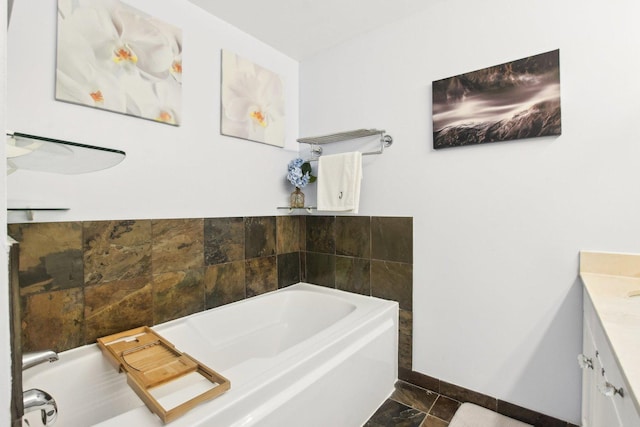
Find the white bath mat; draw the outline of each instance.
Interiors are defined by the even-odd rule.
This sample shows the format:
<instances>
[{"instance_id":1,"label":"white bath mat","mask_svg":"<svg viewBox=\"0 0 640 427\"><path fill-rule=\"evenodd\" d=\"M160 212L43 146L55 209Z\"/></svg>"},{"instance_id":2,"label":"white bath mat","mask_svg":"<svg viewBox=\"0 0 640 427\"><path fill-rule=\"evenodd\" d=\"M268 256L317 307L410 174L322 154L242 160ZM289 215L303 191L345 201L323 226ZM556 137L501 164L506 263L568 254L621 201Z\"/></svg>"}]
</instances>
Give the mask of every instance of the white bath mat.
<instances>
[{"instance_id":1,"label":"white bath mat","mask_svg":"<svg viewBox=\"0 0 640 427\"><path fill-rule=\"evenodd\" d=\"M450 422L449 427L534 427L529 424L523 423L474 404L468 403L463 403L459 408Z\"/></svg>"}]
</instances>

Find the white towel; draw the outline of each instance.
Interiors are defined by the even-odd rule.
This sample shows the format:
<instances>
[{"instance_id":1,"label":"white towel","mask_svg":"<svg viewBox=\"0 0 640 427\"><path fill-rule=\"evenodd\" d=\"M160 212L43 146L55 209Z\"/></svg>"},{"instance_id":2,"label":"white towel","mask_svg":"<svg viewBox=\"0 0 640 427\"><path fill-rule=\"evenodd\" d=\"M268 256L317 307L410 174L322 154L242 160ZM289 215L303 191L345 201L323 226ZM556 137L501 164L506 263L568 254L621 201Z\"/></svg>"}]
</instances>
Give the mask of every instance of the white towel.
<instances>
[{"instance_id":1,"label":"white towel","mask_svg":"<svg viewBox=\"0 0 640 427\"><path fill-rule=\"evenodd\" d=\"M322 156L318 160L317 197L317 207L318 211L334 211L358 213L359 205L361 181L362 177L362 152L351 152L347 153Z\"/></svg>"}]
</instances>

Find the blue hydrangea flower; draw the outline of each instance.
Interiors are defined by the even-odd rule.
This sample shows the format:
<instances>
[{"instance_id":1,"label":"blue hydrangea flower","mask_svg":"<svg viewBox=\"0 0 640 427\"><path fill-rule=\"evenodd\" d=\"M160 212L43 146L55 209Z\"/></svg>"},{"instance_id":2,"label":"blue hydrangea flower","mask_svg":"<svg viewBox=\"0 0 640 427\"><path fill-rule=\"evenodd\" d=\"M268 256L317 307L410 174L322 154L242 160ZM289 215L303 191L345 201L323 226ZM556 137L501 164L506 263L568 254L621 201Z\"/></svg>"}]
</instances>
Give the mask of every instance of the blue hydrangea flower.
<instances>
[{"instance_id":1,"label":"blue hydrangea flower","mask_svg":"<svg viewBox=\"0 0 640 427\"><path fill-rule=\"evenodd\" d=\"M296 169L297 168L301 168L301 167L304 162L302 158L296 158L290 162L288 166L288 170Z\"/></svg>"},{"instance_id":2,"label":"blue hydrangea flower","mask_svg":"<svg viewBox=\"0 0 640 427\"><path fill-rule=\"evenodd\" d=\"M288 169L287 178L290 183L299 188L305 187L308 183L313 182L315 178L309 174L311 172L303 172L302 167L305 163L302 158L297 158L288 163ZM307 169L310 169L309 165L307 163Z\"/></svg>"}]
</instances>

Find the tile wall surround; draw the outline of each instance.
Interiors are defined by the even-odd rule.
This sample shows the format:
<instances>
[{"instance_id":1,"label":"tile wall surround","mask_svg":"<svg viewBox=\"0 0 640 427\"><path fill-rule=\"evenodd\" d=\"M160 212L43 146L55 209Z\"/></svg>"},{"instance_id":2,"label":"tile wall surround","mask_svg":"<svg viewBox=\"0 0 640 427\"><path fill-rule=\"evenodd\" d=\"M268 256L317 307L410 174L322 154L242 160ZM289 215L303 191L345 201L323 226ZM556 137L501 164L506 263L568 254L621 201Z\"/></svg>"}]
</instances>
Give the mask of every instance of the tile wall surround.
<instances>
[{"instance_id":1,"label":"tile wall surround","mask_svg":"<svg viewBox=\"0 0 640 427\"><path fill-rule=\"evenodd\" d=\"M319 216L301 216L301 254L303 281L357 293L398 301L400 310L399 351L399 368L411 369L412 345L413 231L413 222L411 217Z\"/></svg>"},{"instance_id":2,"label":"tile wall surround","mask_svg":"<svg viewBox=\"0 0 640 427\"><path fill-rule=\"evenodd\" d=\"M405 369L411 369L413 240L412 217L318 216L266 216L182 219L91 221L9 224L8 233L20 243L19 274L22 318L23 352L49 348L61 351L92 343L99 337L143 325L153 325L264 293L302 281L344 290L398 301L400 305L400 330L399 365Z\"/></svg>"}]
</instances>

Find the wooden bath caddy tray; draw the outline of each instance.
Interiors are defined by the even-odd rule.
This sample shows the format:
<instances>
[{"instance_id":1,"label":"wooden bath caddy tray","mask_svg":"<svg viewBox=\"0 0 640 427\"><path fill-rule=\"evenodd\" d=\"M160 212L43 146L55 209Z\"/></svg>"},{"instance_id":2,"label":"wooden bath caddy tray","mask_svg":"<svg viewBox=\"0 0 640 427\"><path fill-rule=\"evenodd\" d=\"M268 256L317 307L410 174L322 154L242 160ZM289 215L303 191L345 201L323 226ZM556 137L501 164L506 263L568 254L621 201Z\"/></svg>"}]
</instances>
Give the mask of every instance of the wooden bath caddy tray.
<instances>
[{"instance_id":1,"label":"wooden bath caddy tray","mask_svg":"<svg viewBox=\"0 0 640 427\"><path fill-rule=\"evenodd\" d=\"M120 371L126 372L128 384L144 402L151 411L159 416L164 423L170 422L202 402L215 398L230 388L230 381L185 353L180 352L169 342L148 327L144 326L97 339L97 343L105 356ZM206 390L166 409L152 392L157 391L175 381L184 380L188 375L199 374L211 383ZM202 384L192 389L201 391ZM159 395L168 394L160 391Z\"/></svg>"}]
</instances>

